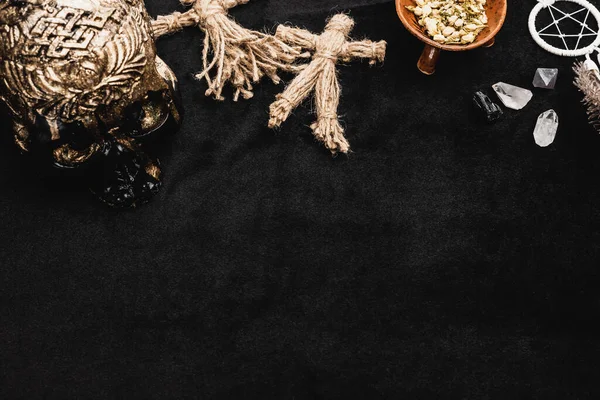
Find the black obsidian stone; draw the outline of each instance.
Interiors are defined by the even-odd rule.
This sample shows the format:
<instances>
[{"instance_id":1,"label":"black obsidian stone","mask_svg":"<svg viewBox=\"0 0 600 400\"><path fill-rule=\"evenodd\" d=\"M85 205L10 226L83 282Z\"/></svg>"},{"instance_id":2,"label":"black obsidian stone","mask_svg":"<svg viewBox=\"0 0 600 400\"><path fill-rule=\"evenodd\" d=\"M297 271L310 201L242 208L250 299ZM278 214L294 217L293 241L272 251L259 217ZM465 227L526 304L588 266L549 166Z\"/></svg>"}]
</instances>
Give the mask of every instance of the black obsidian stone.
<instances>
[{"instance_id":1,"label":"black obsidian stone","mask_svg":"<svg viewBox=\"0 0 600 400\"><path fill-rule=\"evenodd\" d=\"M98 164L91 168L90 173L91 182L90 189L99 199L111 207L122 208L136 207L148 202L160 190L161 182L146 171L149 165L158 165L142 152L132 150L114 140L106 149L103 162Z\"/></svg>"},{"instance_id":2,"label":"black obsidian stone","mask_svg":"<svg viewBox=\"0 0 600 400\"><path fill-rule=\"evenodd\" d=\"M474 106L477 111L479 116L486 121L491 123L496 121L503 116L503 111L496 103L492 102L490 98L484 93L478 90L473 97L473 102Z\"/></svg>"}]
</instances>

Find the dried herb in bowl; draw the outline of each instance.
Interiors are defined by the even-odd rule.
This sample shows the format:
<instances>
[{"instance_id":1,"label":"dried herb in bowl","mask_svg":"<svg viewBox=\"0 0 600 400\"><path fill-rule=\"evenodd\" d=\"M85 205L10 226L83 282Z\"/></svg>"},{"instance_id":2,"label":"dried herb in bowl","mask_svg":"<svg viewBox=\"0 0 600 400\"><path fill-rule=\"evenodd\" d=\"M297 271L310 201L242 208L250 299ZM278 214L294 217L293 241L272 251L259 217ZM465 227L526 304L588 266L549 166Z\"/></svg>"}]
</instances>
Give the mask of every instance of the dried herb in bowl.
<instances>
[{"instance_id":1,"label":"dried herb in bowl","mask_svg":"<svg viewBox=\"0 0 600 400\"><path fill-rule=\"evenodd\" d=\"M485 9L486 0L439 0L435 1L421 0L415 0L416 6L407 6L407 9L415 14L418 19L418 24L423 27L426 33L437 42L443 44L469 44L474 42L477 36L487 25L488 20Z\"/></svg>"}]
</instances>

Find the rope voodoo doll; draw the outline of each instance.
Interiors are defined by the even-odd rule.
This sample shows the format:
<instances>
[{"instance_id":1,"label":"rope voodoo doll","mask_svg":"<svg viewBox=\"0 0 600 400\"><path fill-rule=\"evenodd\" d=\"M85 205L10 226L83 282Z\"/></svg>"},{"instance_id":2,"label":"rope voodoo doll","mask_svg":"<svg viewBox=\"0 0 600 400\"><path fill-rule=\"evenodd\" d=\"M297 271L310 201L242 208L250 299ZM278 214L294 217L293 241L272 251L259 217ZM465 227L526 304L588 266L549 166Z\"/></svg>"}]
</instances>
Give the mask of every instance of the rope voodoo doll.
<instances>
[{"instance_id":1,"label":"rope voodoo doll","mask_svg":"<svg viewBox=\"0 0 600 400\"><path fill-rule=\"evenodd\" d=\"M298 75L270 107L270 115L269 128L279 127L289 117L290 113L304 101L314 89L315 95L317 121L313 123L311 127L316 138L323 143L333 154L340 153L348 153L350 146L344 135L344 131L339 122L337 111L340 99L340 88L337 76L336 65L339 60L346 62L356 59L366 58L370 60L371 65L384 60L386 51L386 41L377 42L367 41L354 42L348 41L349 35L354 26L354 21L345 14L337 14L330 19L323 34L319 36L304 30L283 26L279 26L276 37L287 43L313 52L312 62L302 71Z\"/></svg>"},{"instance_id":2,"label":"rope voodoo doll","mask_svg":"<svg viewBox=\"0 0 600 400\"><path fill-rule=\"evenodd\" d=\"M234 86L234 100L237 101L240 95L247 100L252 97L253 84L258 82L266 75L277 85L280 81L276 71L297 72L300 68L293 64L298 58L308 56L301 53L299 49L288 45L271 35L245 29L227 16L227 10L241 4L246 4L250 0L181 0L182 4L193 7L185 13L176 12L166 16L160 16L153 23L154 35L158 37L175 32L189 26L198 26L205 34L203 54L203 71L195 76L199 80L204 79L208 85L207 96L213 96L218 100L223 100L222 91L227 81ZM209 53L213 53L213 59L209 61Z\"/></svg>"}]
</instances>

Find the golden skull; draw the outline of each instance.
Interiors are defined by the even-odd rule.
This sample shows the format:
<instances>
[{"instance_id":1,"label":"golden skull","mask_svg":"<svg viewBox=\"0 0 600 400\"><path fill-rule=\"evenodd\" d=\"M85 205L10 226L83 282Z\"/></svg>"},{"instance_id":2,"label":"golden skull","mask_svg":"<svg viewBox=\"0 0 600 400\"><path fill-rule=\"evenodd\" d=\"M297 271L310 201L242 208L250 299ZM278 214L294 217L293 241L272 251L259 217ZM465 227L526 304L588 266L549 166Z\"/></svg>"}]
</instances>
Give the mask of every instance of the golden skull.
<instances>
[{"instance_id":1,"label":"golden skull","mask_svg":"<svg viewBox=\"0 0 600 400\"><path fill-rule=\"evenodd\" d=\"M141 145L152 132L163 131L167 125L174 129L180 122L176 76L157 55L148 14L142 0L0 0L0 98L12 116L16 144L25 151L40 147L48 150L55 166L66 168L108 162L115 169L114 174L108 173L106 164L97 175L104 181L93 188L107 204L119 206L132 206L148 199L160 185L160 167L141 151Z\"/></svg>"}]
</instances>

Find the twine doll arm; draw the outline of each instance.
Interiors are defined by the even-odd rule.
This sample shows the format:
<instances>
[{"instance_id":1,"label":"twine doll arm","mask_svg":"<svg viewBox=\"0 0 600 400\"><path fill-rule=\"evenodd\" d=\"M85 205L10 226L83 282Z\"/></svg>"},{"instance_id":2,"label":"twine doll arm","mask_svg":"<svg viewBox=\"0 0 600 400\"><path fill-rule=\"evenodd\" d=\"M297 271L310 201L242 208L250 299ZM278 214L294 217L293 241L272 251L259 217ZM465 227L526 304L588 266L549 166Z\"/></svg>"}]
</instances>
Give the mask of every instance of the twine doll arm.
<instances>
[{"instance_id":1,"label":"twine doll arm","mask_svg":"<svg viewBox=\"0 0 600 400\"><path fill-rule=\"evenodd\" d=\"M305 30L300 29L286 26L282 25L279 25L276 32L275 36L279 39L288 44L293 46L297 46L303 49L311 50L315 50L317 41L319 36L311 33Z\"/></svg>"},{"instance_id":2,"label":"twine doll arm","mask_svg":"<svg viewBox=\"0 0 600 400\"><path fill-rule=\"evenodd\" d=\"M194 8L184 13L176 12L170 15L162 15L157 17L157 19L152 21L152 27L155 38L157 38L177 32L187 27L191 27L198 26L200 19Z\"/></svg>"},{"instance_id":3,"label":"twine doll arm","mask_svg":"<svg viewBox=\"0 0 600 400\"><path fill-rule=\"evenodd\" d=\"M387 42L383 41L375 42L368 40L356 42L350 42L345 45L342 57L342 60L346 62L356 59L370 59L369 65L374 65L378 62L383 62L386 54Z\"/></svg>"},{"instance_id":4,"label":"twine doll arm","mask_svg":"<svg viewBox=\"0 0 600 400\"><path fill-rule=\"evenodd\" d=\"M228 10L237 6L238 5L243 5L249 3L250 0L219 0L219 1L223 6L224 8ZM184 5L186 1L189 3L193 3L197 0L187 0L183 0Z\"/></svg>"}]
</instances>

